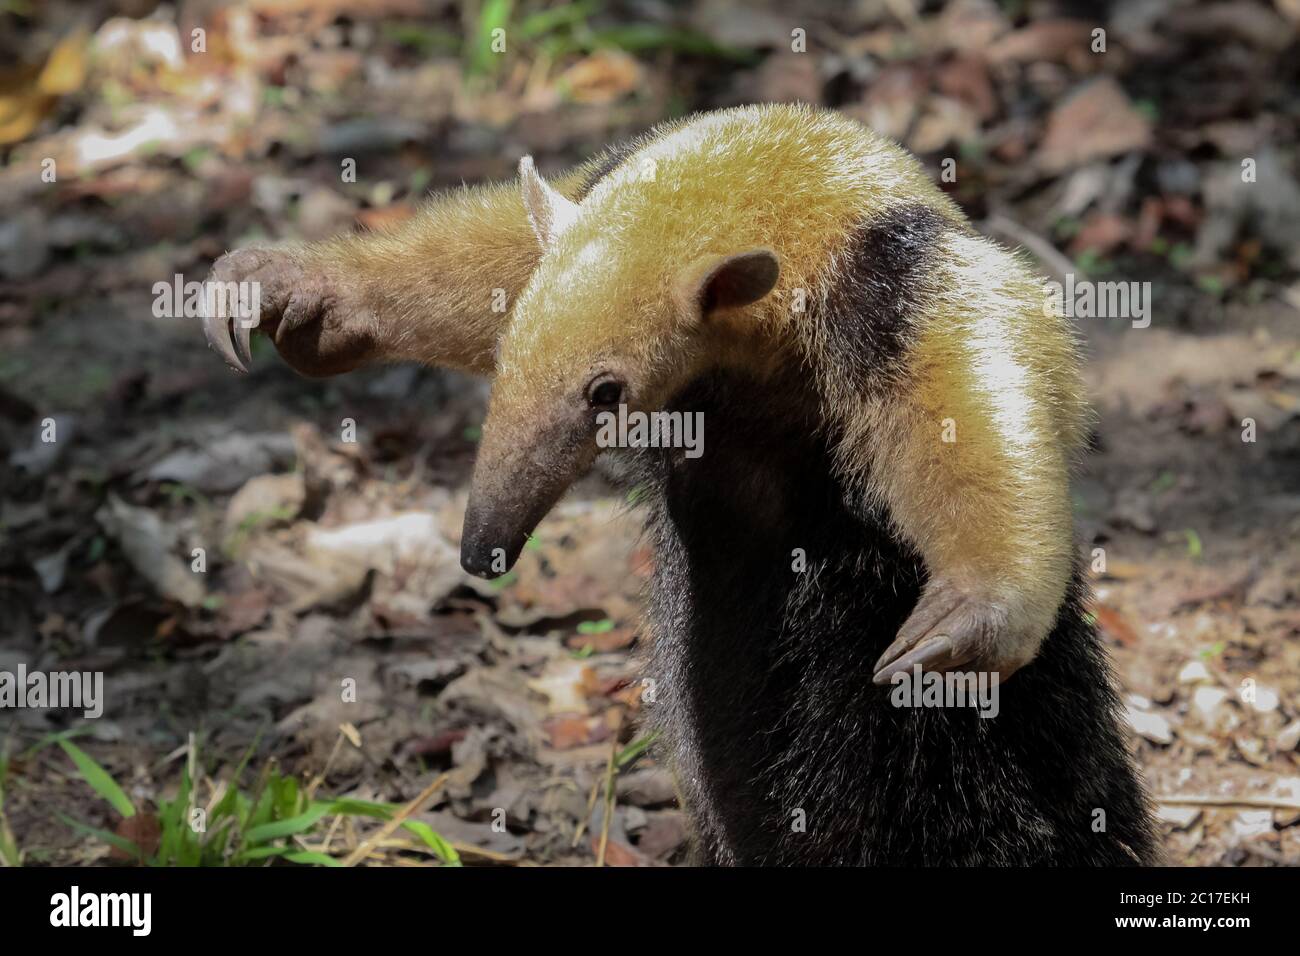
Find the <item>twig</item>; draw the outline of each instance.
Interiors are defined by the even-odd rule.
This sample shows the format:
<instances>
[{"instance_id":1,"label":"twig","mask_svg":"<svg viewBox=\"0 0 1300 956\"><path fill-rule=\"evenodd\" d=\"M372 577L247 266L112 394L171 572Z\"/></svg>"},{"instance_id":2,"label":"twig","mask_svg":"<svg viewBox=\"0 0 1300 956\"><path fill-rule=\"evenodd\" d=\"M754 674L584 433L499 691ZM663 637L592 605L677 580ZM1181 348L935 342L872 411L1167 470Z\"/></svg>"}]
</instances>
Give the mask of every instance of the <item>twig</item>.
<instances>
[{"instance_id":1,"label":"twig","mask_svg":"<svg viewBox=\"0 0 1300 956\"><path fill-rule=\"evenodd\" d=\"M602 829L597 856L596 867L603 867L606 853L612 814L613 800L613 788L615 760L619 747L619 732L616 728L613 738L605 774L605 797L602 818Z\"/></svg>"},{"instance_id":2,"label":"twig","mask_svg":"<svg viewBox=\"0 0 1300 956\"><path fill-rule=\"evenodd\" d=\"M517 857L513 857L508 854L490 850L485 848L453 841L449 841L451 845L462 858L468 857L481 859L496 863L515 865L525 865L525 861Z\"/></svg>"},{"instance_id":3,"label":"twig","mask_svg":"<svg viewBox=\"0 0 1300 956\"><path fill-rule=\"evenodd\" d=\"M328 773L340 750L345 737L341 728L323 768L308 784L306 795L309 800L314 799L316 792L324 782Z\"/></svg>"},{"instance_id":4,"label":"twig","mask_svg":"<svg viewBox=\"0 0 1300 956\"><path fill-rule=\"evenodd\" d=\"M595 856L595 865L604 867L604 849L610 845L610 819L614 818L614 776L616 769L614 762L619 754L619 737L623 732L623 719L626 714L619 712L619 726L614 728L614 740L610 740L610 758L604 767L604 811L601 815L601 847Z\"/></svg>"},{"instance_id":5,"label":"twig","mask_svg":"<svg viewBox=\"0 0 1300 956\"><path fill-rule=\"evenodd\" d=\"M346 816L345 814L335 814L332 819L320 847L320 852L328 853L335 835Z\"/></svg>"},{"instance_id":6,"label":"twig","mask_svg":"<svg viewBox=\"0 0 1300 956\"><path fill-rule=\"evenodd\" d=\"M571 846L577 847L585 830L587 823L590 819L596 803L601 777L596 777L593 781L587 805L585 817L578 822Z\"/></svg>"},{"instance_id":7,"label":"twig","mask_svg":"<svg viewBox=\"0 0 1300 956\"><path fill-rule=\"evenodd\" d=\"M187 736L187 748L186 767L189 780L189 788L185 818L187 825L193 820L194 811L197 805L199 781L196 779L197 757L194 732L190 731Z\"/></svg>"},{"instance_id":8,"label":"twig","mask_svg":"<svg viewBox=\"0 0 1300 956\"><path fill-rule=\"evenodd\" d=\"M445 772L433 780L418 796L399 811L382 827L363 841L343 862L343 866L351 867L368 855L376 843L385 839L406 821L411 815L424 809L424 805L441 789L450 776L450 772Z\"/></svg>"},{"instance_id":9,"label":"twig","mask_svg":"<svg viewBox=\"0 0 1300 956\"><path fill-rule=\"evenodd\" d=\"M1157 803L1175 806L1233 806L1266 809L1283 809L1300 810L1300 798L1269 797L1259 796L1231 797L1218 797L1207 795L1167 795L1155 798Z\"/></svg>"}]
</instances>

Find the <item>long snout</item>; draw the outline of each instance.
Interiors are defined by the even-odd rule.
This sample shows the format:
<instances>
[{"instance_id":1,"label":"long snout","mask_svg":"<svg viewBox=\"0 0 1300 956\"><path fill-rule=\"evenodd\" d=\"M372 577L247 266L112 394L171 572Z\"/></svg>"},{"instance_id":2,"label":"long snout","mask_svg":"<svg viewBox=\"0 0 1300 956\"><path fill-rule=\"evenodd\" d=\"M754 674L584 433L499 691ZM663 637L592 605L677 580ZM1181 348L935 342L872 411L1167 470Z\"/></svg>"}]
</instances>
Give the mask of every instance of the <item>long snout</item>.
<instances>
[{"instance_id":1,"label":"long snout","mask_svg":"<svg viewBox=\"0 0 1300 956\"><path fill-rule=\"evenodd\" d=\"M506 573L513 567L532 532L563 494L567 483L557 489L540 487L534 482L523 482L531 487L521 489L521 496L511 496L481 490L477 481L472 486L464 521L461 545L461 564L466 571L477 576L492 579Z\"/></svg>"},{"instance_id":2,"label":"long snout","mask_svg":"<svg viewBox=\"0 0 1300 956\"><path fill-rule=\"evenodd\" d=\"M518 441L516 429L504 429L489 417L475 465L463 527L461 545L461 565L468 573L487 578L499 577L513 567L531 533L573 483L590 468L595 450L588 450L582 436L555 425L528 440Z\"/></svg>"}]
</instances>

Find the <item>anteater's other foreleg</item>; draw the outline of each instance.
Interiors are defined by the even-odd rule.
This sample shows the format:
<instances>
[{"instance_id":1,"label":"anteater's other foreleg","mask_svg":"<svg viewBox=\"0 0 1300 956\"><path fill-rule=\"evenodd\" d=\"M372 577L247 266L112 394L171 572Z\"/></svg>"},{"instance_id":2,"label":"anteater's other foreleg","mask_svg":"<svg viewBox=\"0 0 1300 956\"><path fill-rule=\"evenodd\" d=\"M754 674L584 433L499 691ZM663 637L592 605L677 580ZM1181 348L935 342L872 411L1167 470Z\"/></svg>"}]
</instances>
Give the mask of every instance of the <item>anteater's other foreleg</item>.
<instances>
[{"instance_id":1,"label":"anteater's other foreleg","mask_svg":"<svg viewBox=\"0 0 1300 956\"><path fill-rule=\"evenodd\" d=\"M1056 619L1072 568L1073 540L1068 468L1086 428L1087 413L1072 336L1060 316L1044 311L1042 288L1014 257L975 236L951 234L940 240L930 286L918 296L914 327L897 387L843 402L858 409L848 420L840 461L865 467L862 483L886 509L897 531L922 553L929 579L916 608L877 663L876 681L883 684L919 663L925 669L999 671L1004 679L1032 660Z\"/></svg>"},{"instance_id":2,"label":"anteater's other foreleg","mask_svg":"<svg viewBox=\"0 0 1300 956\"><path fill-rule=\"evenodd\" d=\"M226 254L215 263L209 281L260 283L260 316L255 326L269 336L284 359L301 374L317 377L337 374L365 364L413 360L485 375L492 372L495 346L511 305L535 266L541 251L524 211L516 183L457 190L434 197L411 220L388 232L344 235L323 242L271 248L247 248ZM245 372L251 322L227 315L209 315L204 322L208 341L234 368ZM590 175L589 164L556 184L569 196L579 191Z\"/></svg>"}]
</instances>

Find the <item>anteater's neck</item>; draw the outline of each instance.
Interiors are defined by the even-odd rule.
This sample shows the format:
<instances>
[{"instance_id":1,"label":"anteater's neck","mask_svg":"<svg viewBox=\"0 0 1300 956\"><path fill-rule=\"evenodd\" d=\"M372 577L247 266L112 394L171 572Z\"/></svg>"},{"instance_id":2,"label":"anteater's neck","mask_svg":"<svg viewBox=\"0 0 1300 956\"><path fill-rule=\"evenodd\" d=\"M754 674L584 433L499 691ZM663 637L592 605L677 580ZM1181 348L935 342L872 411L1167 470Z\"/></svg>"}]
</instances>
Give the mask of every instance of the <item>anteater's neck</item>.
<instances>
[{"instance_id":1,"label":"anteater's neck","mask_svg":"<svg viewBox=\"0 0 1300 956\"><path fill-rule=\"evenodd\" d=\"M693 460L672 452L643 459L644 477L652 489L651 531L656 545L656 573L649 605L653 636L648 675L657 683L649 717L664 729L704 858L721 863L870 864L1126 863L1148 858L1152 849L1146 811L1113 717L1114 700L1102 651L1081 610L1082 588L1075 586L1039 659L1000 688L999 714L988 720L972 709L894 707L888 689L872 685L873 664L917 601L925 570L917 554L890 535L885 517L852 510L830 467L829 436L815 432L814 401L794 382L774 386L718 374L691 386L673 406L704 415L704 454Z\"/></svg>"}]
</instances>

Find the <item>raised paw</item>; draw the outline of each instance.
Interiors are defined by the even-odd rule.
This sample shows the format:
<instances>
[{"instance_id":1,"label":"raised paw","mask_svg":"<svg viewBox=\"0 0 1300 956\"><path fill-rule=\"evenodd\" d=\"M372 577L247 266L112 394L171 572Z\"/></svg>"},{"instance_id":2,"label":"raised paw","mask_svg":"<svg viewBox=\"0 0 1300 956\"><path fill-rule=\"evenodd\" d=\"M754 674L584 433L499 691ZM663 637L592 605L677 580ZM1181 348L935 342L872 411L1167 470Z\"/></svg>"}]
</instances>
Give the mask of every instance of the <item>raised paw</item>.
<instances>
[{"instance_id":1,"label":"raised paw","mask_svg":"<svg viewBox=\"0 0 1300 956\"><path fill-rule=\"evenodd\" d=\"M1032 658L1038 647L1038 640L1019 631L1011 621L1005 607L968 589L942 579L934 579L927 585L911 615L903 624L895 640L876 661L873 682L879 685L888 684L896 674L910 672L917 663L924 670L944 672L956 670L997 671L1003 681Z\"/></svg>"},{"instance_id":2,"label":"raised paw","mask_svg":"<svg viewBox=\"0 0 1300 956\"><path fill-rule=\"evenodd\" d=\"M273 328L283 309L288 292L301 277L301 271L285 253L270 249L245 249L227 253L215 262L207 281L203 300L203 330L209 345L235 370L246 373L251 359L250 334L253 327ZM250 301L257 304L256 314L241 314L233 307L237 301L246 306ZM229 290L218 296L212 293L218 290Z\"/></svg>"},{"instance_id":3,"label":"raised paw","mask_svg":"<svg viewBox=\"0 0 1300 956\"><path fill-rule=\"evenodd\" d=\"M269 336L285 361L302 374L318 378L347 371L369 359L374 351L375 325L372 314L356 305L356 297L319 271L307 268L288 250L250 248L227 253L215 262L207 284L223 294L204 296L203 330L209 345L235 370L246 373L251 360L250 333L255 328ZM255 315L241 314L231 303L247 304L250 300L258 305Z\"/></svg>"}]
</instances>

